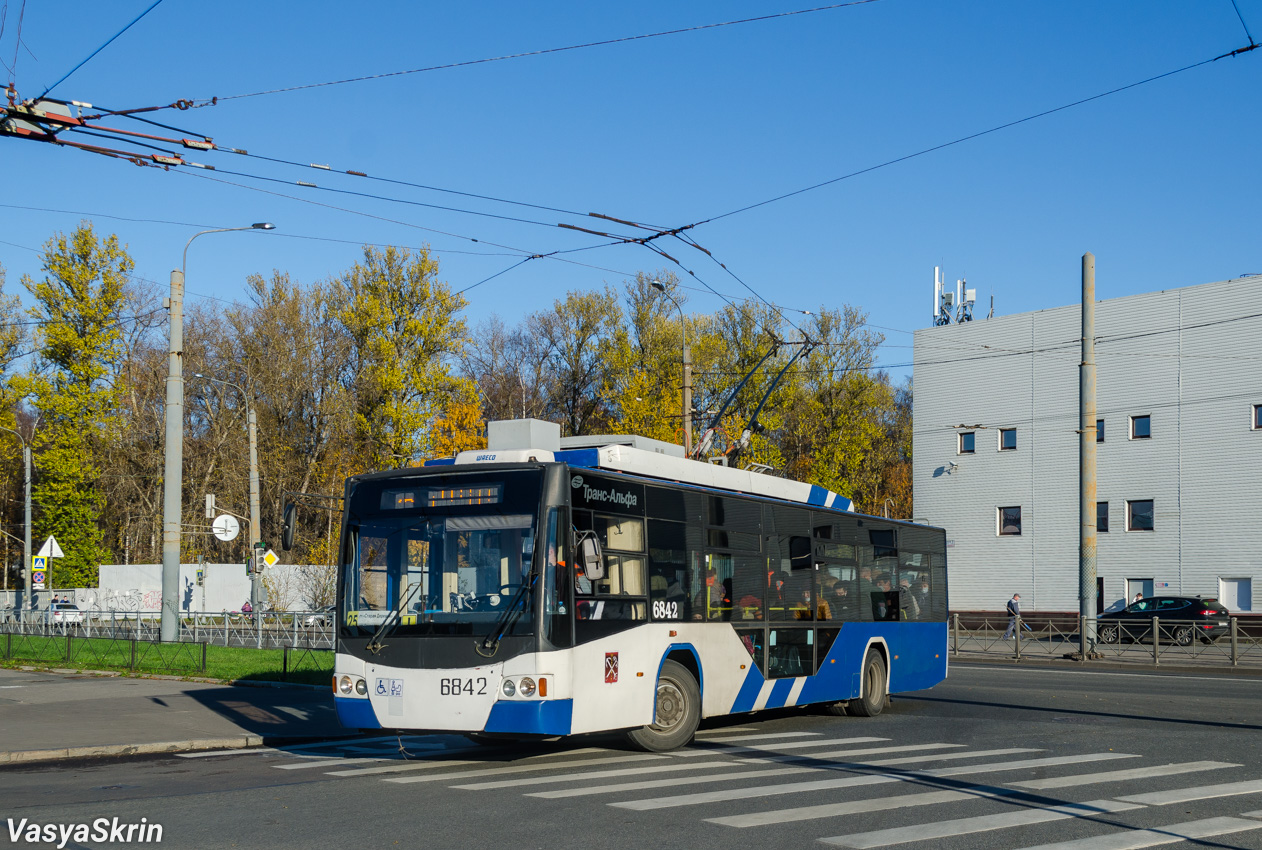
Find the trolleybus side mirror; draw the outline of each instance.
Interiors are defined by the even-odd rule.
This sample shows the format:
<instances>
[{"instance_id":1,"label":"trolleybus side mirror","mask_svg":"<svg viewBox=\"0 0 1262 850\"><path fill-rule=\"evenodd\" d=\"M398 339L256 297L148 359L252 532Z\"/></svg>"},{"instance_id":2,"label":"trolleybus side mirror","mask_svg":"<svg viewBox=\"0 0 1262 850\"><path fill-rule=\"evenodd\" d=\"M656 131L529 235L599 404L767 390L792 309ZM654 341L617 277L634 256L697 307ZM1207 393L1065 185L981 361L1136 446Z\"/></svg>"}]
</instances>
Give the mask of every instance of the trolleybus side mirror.
<instances>
[{"instance_id":1,"label":"trolleybus side mirror","mask_svg":"<svg viewBox=\"0 0 1262 850\"><path fill-rule=\"evenodd\" d=\"M283 514L283 522L281 540L282 550L287 551L292 549L297 522L296 511L296 504L292 502L285 503Z\"/></svg>"},{"instance_id":2,"label":"trolleybus side mirror","mask_svg":"<svg viewBox=\"0 0 1262 850\"><path fill-rule=\"evenodd\" d=\"M603 555L598 537L592 532L588 531L581 534L577 542L578 565L586 579L594 581L604 578L605 573Z\"/></svg>"}]
</instances>

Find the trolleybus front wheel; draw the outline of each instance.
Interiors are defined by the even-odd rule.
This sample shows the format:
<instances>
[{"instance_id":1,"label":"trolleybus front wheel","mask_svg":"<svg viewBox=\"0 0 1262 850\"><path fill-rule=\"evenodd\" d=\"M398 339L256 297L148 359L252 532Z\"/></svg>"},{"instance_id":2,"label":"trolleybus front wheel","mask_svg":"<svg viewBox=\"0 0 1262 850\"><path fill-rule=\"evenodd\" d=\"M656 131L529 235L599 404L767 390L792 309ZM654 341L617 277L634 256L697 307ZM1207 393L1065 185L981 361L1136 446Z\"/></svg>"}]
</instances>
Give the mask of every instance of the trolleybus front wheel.
<instances>
[{"instance_id":1,"label":"trolleybus front wheel","mask_svg":"<svg viewBox=\"0 0 1262 850\"><path fill-rule=\"evenodd\" d=\"M652 752L664 752L679 748L691 741L699 724L700 716L700 692L697 682L689 671L679 663L668 660L662 665L657 684L653 724L628 731L627 736L630 742L639 748Z\"/></svg>"}]
</instances>

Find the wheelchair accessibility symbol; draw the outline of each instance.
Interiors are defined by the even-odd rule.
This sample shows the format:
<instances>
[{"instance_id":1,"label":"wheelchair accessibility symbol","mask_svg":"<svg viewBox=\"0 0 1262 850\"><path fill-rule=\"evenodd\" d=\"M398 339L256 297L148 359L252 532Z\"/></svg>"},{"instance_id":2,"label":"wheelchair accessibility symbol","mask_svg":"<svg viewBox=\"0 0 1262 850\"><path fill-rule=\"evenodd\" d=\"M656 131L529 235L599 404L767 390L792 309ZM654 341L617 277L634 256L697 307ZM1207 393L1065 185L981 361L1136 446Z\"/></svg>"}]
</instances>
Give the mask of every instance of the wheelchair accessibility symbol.
<instances>
[{"instance_id":1,"label":"wheelchair accessibility symbol","mask_svg":"<svg viewBox=\"0 0 1262 850\"><path fill-rule=\"evenodd\" d=\"M389 686L388 684L389 680L377 677L375 687L375 693L379 696L386 696L389 692Z\"/></svg>"}]
</instances>

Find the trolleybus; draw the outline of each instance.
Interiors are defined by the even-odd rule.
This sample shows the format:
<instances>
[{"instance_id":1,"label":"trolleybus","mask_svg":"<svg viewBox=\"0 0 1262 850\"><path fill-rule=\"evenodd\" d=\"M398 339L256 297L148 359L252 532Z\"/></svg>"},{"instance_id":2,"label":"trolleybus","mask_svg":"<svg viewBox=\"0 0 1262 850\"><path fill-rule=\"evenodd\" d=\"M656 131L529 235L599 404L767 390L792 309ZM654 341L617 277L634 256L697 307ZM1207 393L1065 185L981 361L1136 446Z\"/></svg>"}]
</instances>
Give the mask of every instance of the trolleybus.
<instances>
[{"instance_id":1,"label":"trolleybus","mask_svg":"<svg viewBox=\"0 0 1262 850\"><path fill-rule=\"evenodd\" d=\"M947 581L944 531L933 527L855 514L849 500L816 486L689 459L678 446L633 437L561 438L556 424L520 420L489 424L489 448L416 467L362 475L346 481L338 586L334 696L340 723L351 728L464 732L474 737L555 736L622 730L644 750L669 750L690 742L701 718L793 706L822 705L832 712L871 716L883 710L888 694L928 688L947 673Z\"/></svg>"}]
</instances>

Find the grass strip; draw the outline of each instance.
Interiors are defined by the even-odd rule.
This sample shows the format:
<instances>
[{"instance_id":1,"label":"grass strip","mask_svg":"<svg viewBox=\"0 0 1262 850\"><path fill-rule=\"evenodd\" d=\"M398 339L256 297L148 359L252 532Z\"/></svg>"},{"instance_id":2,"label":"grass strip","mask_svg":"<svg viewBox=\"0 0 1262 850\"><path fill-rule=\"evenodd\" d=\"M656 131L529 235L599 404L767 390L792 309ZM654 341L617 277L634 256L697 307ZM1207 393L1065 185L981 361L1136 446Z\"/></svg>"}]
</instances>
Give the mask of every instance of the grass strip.
<instances>
[{"instance_id":1,"label":"grass strip","mask_svg":"<svg viewBox=\"0 0 1262 850\"><path fill-rule=\"evenodd\" d=\"M206 670L201 670L202 645L191 643L164 643L136 641L133 654L133 642L128 639L94 638L71 638L68 648L65 636L16 635L0 635L0 649L7 647L10 654L3 662L7 667L33 663L66 668L129 671L144 673L193 676L227 680L287 681L300 683L326 685L332 676L334 652L326 650L290 649L289 669L286 675L283 649L262 649L207 645L206 650Z\"/></svg>"}]
</instances>

